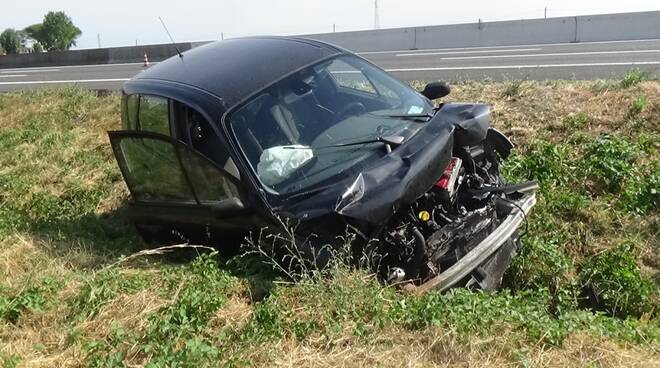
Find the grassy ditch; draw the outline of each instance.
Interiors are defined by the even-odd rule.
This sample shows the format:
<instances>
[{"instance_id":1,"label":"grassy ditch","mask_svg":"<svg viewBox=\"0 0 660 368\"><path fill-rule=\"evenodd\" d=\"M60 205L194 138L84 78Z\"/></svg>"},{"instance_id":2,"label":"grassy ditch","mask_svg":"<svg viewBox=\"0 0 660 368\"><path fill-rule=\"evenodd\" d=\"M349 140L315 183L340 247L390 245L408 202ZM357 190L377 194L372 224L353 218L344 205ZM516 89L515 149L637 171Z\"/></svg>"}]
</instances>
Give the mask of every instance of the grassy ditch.
<instances>
[{"instance_id":1,"label":"grassy ditch","mask_svg":"<svg viewBox=\"0 0 660 368\"><path fill-rule=\"evenodd\" d=\"M591 82L542 82L464 83L456 86L449 100L486 102L494 106L494 125L513 139L518 151L506 165L506 175L513 180L537 178L541 184L539 203L530 216L521 251L505 277L506 288L491 296L459 289L443 295L407 296L379 285L372 276L339 265L328 274L291 285L251 256L228 260L218 254L141 257L112 265L145 247L122 216L127 193L112 156L105 131L119 126L119 97L71 88L0 95L0 367L42 366L75 367L278 366L585 366L600 367L660 364L660 192L660 84L632 71L624 80Z\"/></svg>"}]
</instances>

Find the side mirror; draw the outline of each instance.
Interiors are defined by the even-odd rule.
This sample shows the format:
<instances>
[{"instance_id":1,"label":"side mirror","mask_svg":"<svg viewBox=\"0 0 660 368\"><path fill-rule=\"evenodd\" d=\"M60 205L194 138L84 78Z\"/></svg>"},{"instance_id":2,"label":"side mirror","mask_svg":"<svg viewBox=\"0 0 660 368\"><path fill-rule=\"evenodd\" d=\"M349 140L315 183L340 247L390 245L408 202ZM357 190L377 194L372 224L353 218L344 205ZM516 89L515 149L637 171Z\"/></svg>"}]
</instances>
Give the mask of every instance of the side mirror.
<instances>
[{"instance_id":1,"label":"side mirror","mask_svg":"<svg viewBox=\"0 0 660 368\"><path fill-rule=\"evenodd\" d=\"M421 94L428 98L428 99L433 100L446 96L451 92L451 88L447 83L443 82L433 82L428 84L427 84Z\"/></svg>"},{"instance_id":2,"label":"side mirror","mask_svg":"<svg viewBox=\"0 0 660 368\"><path fill-rule=\"evenodd\" d=\"M230 217L246 213L248 210L247 206L238 198L231 198L222 201L218 203L211 206L211 210L213 214L216 218L223 218Z\"/></svg>"}]
</instances>

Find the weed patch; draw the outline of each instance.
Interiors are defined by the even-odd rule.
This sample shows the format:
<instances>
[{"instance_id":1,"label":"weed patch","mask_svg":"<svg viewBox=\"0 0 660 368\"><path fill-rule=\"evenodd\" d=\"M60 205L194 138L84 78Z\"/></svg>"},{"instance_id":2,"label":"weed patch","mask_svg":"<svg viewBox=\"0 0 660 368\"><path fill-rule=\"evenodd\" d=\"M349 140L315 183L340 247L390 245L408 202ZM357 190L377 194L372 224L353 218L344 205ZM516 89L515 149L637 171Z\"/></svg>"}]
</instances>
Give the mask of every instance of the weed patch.
<instances>
[{"instance_id":1,"label":"weed patch","mask_svg":"<svg viewBox=\"0 0 660 368\"><path fill-rule=\"evenodd\" d=\"M77 296L69 302L71 308L72 316L76 318L90 318L95 316L103 306L122 293L132 294L149 287L153 283L153 278L143 273L139 273L131 275L123 274L118 269L112 269L98 273L93 276L91 280L85 282Z\"/></svg>"},{"instance_id":2,"label":"weed patch","mask_svg":"<svg viewBox=\"0 0 660 368\"><path fill-rule=\"evenodd\" d=\"M588 115L584 113L579 113L575 114L571 114L567 116L563 119L563 124L565 128L576 130L583 129L586 127L590 120Z\"/></svg>"},{"instance_id":3,"label":"weed patch","mask_svg":"<svg viewBox=\"0 0 660 368\"><path fill-rule=\"evenodd\" d=\"M30 283L20 289L0 287L0 320L5 320L12 323L17 323L19 319L25 311L36 312L43 312L49 302L54 299L54 293L63 286L62 281L51 278L47 278L37 283Z\"/></svg>"},{"instance_id":4,"label":"weed patch","mask_svg":"<svg viewBox=\"0 0 660 368\"><path fill-rule=\"evenodd\" d=\"M639 151L635 144L633 144L623 139L612 136L604 135L596 139L587 146L585 156L581 168L596 185L593 189L598 194L603 189L612 193L618 193L621 189L626 179L634 175L634 165L635 161L639 155Z\"/></svg>"},{"instance_id":5,"label":"weed patch","mask_svg":"<svg viewBox=\"0 0 660 368\"><path fill-rule=\"evenodd\" d=\"M639 69L632 69L626 73L620 82L620 87L626 89L634 86L648 79L648 73L644 72Z\"/></svg>"},{"instance_id":6,"label":"weed patch","mask_svg":"<svg viewBox=\"0 0 660 368\"><path fill-rule=\"evenodd\" d=\"M658 293L658 287L651 281L642 277L637 263L638 256L630 244L624 244L586 260L580 272L580 279L585 288L586 293L593 308L604 311L609 314L623 318L630 316L639 317L645 314L656 316L659 312L658 307L660 300Z\"/></svg>"}]
</instances>

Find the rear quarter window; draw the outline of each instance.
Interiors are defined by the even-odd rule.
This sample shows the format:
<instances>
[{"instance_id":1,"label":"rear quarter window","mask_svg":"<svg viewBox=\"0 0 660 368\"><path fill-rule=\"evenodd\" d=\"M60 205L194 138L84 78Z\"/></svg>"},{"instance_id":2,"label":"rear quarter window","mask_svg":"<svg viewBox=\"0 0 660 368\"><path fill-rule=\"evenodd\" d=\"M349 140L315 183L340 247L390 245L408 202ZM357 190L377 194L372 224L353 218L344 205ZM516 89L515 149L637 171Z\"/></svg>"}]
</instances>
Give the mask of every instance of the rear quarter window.
<instances>
[{"instance_id":1,"label":"rear quarter window","mask_svg":"<svg viewBox=\"0 0 660 368\"><path fill-rule=\"evenodd\" d=\"M139 114L138 118L140 130L150 132L162 134L170 136L171 135L169 119L169 106L168 99L160 97L142 95L139 100Z\"/></svg>"},{"instance_id":2,"label":"rear quarter window","mask_svg":"<svg viewBox=\"0 0 660 368\"><path fill-rule=\"evenodd\" d=\"M122 109L122 118L123 128L126 130L137 130L138 111L139 105L139 95L128 95L123 98Z\"/></svg>"}]
</instances>

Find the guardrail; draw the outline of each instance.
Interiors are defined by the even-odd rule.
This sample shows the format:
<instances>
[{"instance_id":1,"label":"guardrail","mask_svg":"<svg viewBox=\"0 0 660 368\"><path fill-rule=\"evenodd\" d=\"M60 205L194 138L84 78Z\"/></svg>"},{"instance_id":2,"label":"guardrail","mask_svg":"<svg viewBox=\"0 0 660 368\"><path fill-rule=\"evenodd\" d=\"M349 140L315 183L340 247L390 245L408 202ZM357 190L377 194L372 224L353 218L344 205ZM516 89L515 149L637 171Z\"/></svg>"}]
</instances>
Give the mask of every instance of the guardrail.
<instances>
[{"instance_id":1,"label":"guardrail","mask_svg":"<svg viewBox=\"0 0 660 368\"><path fill-rule=\"evenodd\" d=\"M488 22L421 27L398 28L377 30L304 35L300 36L332 43L356 52L407 50L458 47L498 46L536 44L605 41L648 39L660 39L660 11L523 20ZM142 62L145 51L151 61L159 61L176 54L176 48L171 44L151 45L41 53L0 56L0 68L8 68ZM177 43L178 48L184 52L205 42L194 43Z\"/></svg>"}]
</instances>

